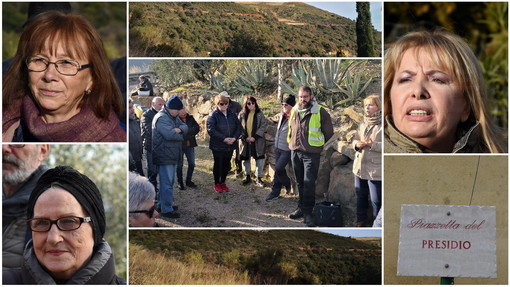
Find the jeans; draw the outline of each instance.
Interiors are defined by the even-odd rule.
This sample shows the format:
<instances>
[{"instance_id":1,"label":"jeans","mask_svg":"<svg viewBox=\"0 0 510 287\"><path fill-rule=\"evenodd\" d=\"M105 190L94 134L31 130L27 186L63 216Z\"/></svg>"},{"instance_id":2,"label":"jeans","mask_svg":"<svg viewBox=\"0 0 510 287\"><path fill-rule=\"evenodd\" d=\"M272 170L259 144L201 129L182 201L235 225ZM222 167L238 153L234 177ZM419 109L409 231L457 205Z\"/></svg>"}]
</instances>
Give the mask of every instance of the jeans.
<instances>
[{"instance_id":1,"label":"jeans","mask_svg":"<svg viewBox=\"0 0 510 287\"><path fill-rule=\"evenodd\" d=\"M216 184L221 183L225 183L227 175L231 168L230 161L232 157L233 153L233 151L216 151L212 150L213 154L214 162L213 169L214 183Z\"/></svg>"},{"instance_id":2,"label":"jeans","mask_svg":"<svg viewBox=\"0 0 510 287\"><path fill-rule=\"evenodd\" d=\"M264 159L255 159L256 167L256 177L261 178L263 173L263 171ZM245 171L246 176L250 175L251 173L251 158L247 160L243 160Z\"/></svg>"},{"instance_id":3,"label":"jeans","mask_svg":"<svg viewBox=\"0 0 510 287\"><path fill-rule=\"evenodd\" d=\"M298 208L302 210L303 213L308 214L312 213L315 203L315 184L318 174L320 162L320 154L308 153L300 151L291 151L291 158L296 178L299 197Z\"/></svg>"},{"instance_id":4,"label":"jeans","mask_svg":"<svg viewBox=\"0 0 510 287\"><path fill-rule=\"evenodd\" d=\"M173 210L172 203L173 205L173 187L175 178L175 174L177 166L176 163L172 165L160 165L159 168L160 184L161 188L159 194L159 199L158 203L161 209L161 212L164 213L172 212Z\"/></svg>"},{"instance_id":5,"label":"jeans","mask_svg":"<svg viewBox=\"0 0 510 287\"><path fill-rule=\"evenodd\" d=\"M291 151L286 151L276 148L275 151L275 156L276 160L275 165L275 173L273 181L272 192L279 195L282 187L290 188L291 184L290 179L287 174L286 169L287 164L291 161Z\"/></svg>"},{"instance_id":6,"label":"jeans","mask_svg":"<svg viewBox=\"0 0 510 287\"><path fill-rule=\"evenodd\" d=\"M195 167L195 148L193 147L186 147L188 148L183 148L183 153L180 159L179 160L177 167L177 178L179 183L183 183L183 173L184 155L186 155L188 166L186 178L186 182L191 181L193 172Z\"/></svg>"},{"instance_id":7,"label":"jeans","mask_svg":"<svg viewBox=\"0 0 510 287\"><path fill-rule=\"evenodd\" d=\"M355 189L357 197L357 221L359 222L367 220L367 212L369 199L368 197L370 194L370 198L372 205L372 210L373 218L375 219L381 207L382 202L381 181L365 180L355 176Z\"/></svg>"},{"instance_id":8,"label":"jeans","mask_svg":"<svg viewBox=\"0 0 510 287\"><path fill-rule=\"evenodd\" d=\"M149 181L154 187L157 195L158 191L157 181L158 171L158 166L154 165L153 162L153 156L151 151L146 150L147 166L147 172Z\"/></svg>"}]
</instances>

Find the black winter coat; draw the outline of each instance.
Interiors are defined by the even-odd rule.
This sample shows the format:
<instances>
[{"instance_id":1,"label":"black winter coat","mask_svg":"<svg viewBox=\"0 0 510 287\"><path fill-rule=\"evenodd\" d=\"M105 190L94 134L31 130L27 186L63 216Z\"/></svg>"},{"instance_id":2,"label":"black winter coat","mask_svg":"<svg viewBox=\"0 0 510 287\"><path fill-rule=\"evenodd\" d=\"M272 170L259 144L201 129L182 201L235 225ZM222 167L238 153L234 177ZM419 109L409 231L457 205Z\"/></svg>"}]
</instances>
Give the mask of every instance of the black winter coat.
<instances>
[{"instance_id":1,"label":"black winter coat","mask_svg":"<svg viewBox=\"0 0 510 287\"><path fill-rule=\"evenodd\" d=\"M188 132L184 135L183 148L186 148L195 147L198 145L196 140L196 136L200 131L200 127L192 115L187 114L186 117L186 121L185 123L188 127Z\"/></svg>"},{"instance_id":2,"label":"black winter coat","mask_svg":"<svg viewBox=\"0 0 510 287\"><path fill-rule=\"evenodd\" d=\"M228 109L227 110L227 115L225 116L220 110L216 109L209 116L207 120L207 131L210 137L209 148L214 151L230 151L234 150L237 145L237 143L230 145L226 144L224 141L225 138L232 137L237 139L241 136L242 132L242 127L240 122L235 113Z\"/></svg>"}]
</instances>

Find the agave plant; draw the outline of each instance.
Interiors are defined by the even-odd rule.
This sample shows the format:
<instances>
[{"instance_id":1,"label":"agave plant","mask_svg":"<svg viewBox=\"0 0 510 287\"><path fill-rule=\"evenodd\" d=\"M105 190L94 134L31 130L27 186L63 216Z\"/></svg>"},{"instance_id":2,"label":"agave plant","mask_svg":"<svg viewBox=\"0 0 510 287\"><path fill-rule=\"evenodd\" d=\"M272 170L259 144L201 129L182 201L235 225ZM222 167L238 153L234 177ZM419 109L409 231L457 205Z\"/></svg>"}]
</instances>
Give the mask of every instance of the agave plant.
<instances>
[{"instance_id":1,"label":"agave plant","mask_svg":"<svg viewBox=\"0 0 510 287\"><path fill-rule=\"evenodd\" d=\"M350 71L346 76L342 86L338 85L338 89L347 97L334 104L335 107L338 106L353 102L360 97L372 81L372 77L365 81L363 79L363 75L360 73L356 73L353 77Z\"/></svg>"}]
</instances>

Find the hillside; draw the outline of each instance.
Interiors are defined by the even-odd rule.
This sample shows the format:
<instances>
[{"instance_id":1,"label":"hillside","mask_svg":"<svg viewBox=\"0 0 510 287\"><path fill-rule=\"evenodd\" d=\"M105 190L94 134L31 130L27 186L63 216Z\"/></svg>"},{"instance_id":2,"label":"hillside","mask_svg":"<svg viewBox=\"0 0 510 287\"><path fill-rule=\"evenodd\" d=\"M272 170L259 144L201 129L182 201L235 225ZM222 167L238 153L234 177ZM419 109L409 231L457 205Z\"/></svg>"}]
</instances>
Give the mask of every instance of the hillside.
<instances>
[{"instance_id":1,"label":"hillside","mask_svg":"<svg viewBox=\"0 0 510 287\"><path fill-rule=\"evenodd\" d=\"M205 57L203 56L297 57L356 56L356 36L355 21L340 16L303 3L220 2L153 2L149 3L133 2L130 6L130 56ZM374 31L377 54L381 52L381 32Z\"/></svg>"},{"instance_id":2,"label":"hillside","mask_svg":"<svg viewBox=\"0 0 510 287\"><path fill-rule=\"evenodd\" d=\"M381 247L354 239L308 230L277 230L263 231L241 230L130 230L130 244L141 246L161 254L165 254L170 258L185 261L193 254L194 258L198 256L207 263L238 268L238 272L248 272L252 284L267 282L279 284L381 284ZM271 270L265 270L270 267L272 261L274 265ZM296 271L289 274L289 268ZM136 261L129 264L136 265ZM233 261L237 264L228 264ZM134 277L139 275L131 273Z\"/></svg>"}]
</instances>

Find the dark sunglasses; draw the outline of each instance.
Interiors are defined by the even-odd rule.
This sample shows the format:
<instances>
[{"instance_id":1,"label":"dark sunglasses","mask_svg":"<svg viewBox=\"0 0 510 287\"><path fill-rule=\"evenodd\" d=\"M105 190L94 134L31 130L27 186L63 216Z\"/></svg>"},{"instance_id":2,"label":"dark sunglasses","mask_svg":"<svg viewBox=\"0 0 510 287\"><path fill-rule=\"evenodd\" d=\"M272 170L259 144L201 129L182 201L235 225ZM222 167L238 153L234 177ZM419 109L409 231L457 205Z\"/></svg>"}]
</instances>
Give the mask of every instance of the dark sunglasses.
<instances>
[{"instance_id":1,"label":"dark sunglasses","mask_svg":"<svg viewBox=\"0 0 510 287\"><path fill-rule=\"evenodd\" d=\"M149 210L143 210L129 211L129 213L143 213L147 214L148 217L151 218L154 216L154 212L156 207L154 204Z\"/></svg>"},{"instance_id":2,"label":"dark sunglasses","mask_svg":"<svg viewBox=\"0 0 510 287\"><path fill-rule=\"evenodd\" d=\"M282 103L282 106L290 106L286 103Z\"/></svg>"},{"instance_id":3,"label":"dark sunglasses","mask_svg":"<svg viewBox=\"0 0 510 287\"><path fill-rule=\"evenodd\" d=\"M228 105L228 103L224 103L220 102L219 104L218 102L218 105L223 106Z\"/></svg>"},{"instance_id":4,"label":"dark sunglasses","mask_svg":"<svg viewBox=\"0 0 510 287\"><path fill-rule=\"evenodd\" d=\"M252 102L247 102L247 105L254 105L254 103Z\"/></svg>"}]
</instances>

